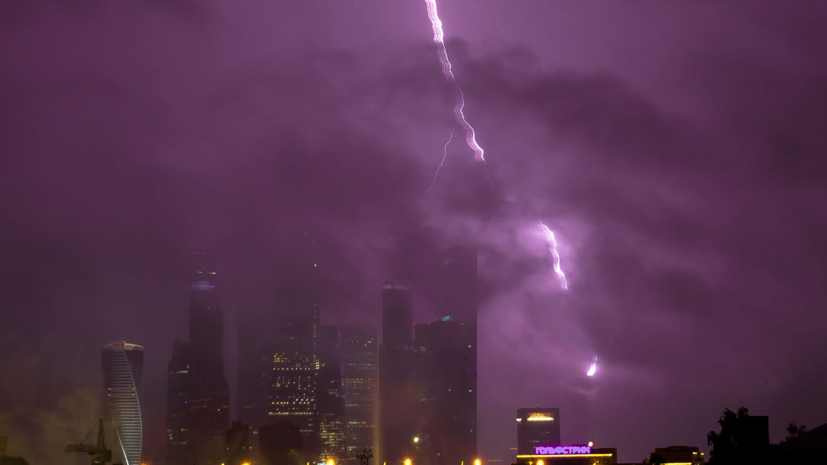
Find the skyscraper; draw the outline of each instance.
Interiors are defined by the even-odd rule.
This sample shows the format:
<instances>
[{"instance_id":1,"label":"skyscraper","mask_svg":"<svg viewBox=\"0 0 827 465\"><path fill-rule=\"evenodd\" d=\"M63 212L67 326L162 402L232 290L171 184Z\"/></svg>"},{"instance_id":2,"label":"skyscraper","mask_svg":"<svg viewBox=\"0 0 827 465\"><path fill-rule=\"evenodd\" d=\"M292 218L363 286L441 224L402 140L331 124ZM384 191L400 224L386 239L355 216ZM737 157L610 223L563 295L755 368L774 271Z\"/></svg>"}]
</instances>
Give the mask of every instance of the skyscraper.
<instances>
[{"instance_id":1,"label":"skyscraper","mask_svg":"<svg viewBox=\"0 0 827 465\"><path fill-rule=\"evenodd\" d=\"M420 421L417 435L423 443L423 452L430 464L474 463L477 451L477 429L476 324L472 322L461 322L447 317L424 324L415 324L415 342L419 352L420 374L425 387L420 398Z\"/></svg>"},{"instance_id":2,"label":"skyscraper","mask_svg":"<svg viewBox=\"0 0 827 465\"><path fill-rule=\"evenodd\" d=\"M122 458L124 465L140 465L142 442L142 421L138 390L140 384L144 354L144 350L141 346L120 341L109 344L104 347L102 353L102 361L106 398L105 406L107 426L114 432L112 452L115 457Z\"/></svg>"},{"instance_id":3,"label":"skyscraper","mask_svg":"<svg viewBox=\"0 0 827 465\"><path fill-rule=\"evenodd\" d=\"M236 412L239 420L246 424L258 427L267 424L268 418L271 377L273 366L273 329L271 325L264 325L255 320L240 318L238 328L238 363Z\"/></svg>"},{"instance_id":4,"label":"skyscraper","mask_svg":"<svg viewBox=\"0 0 827 465\"><path fill-rule=\"evenodd\" d=\"M441 310L443 315L450 315L456 320L462 322L477 322L477 253L475 248L460 246L452 246L443 254L442 267L442 281L443 285Z\"/></svg>"},{"instance_id":5,"label":"skyscraper","mask_svg":"<svg viewBox=\"0 0 827 465\"><path fill-rule=\"evenodd\" d=\"M218 305L214 261L203 254L193 253L194 273L190 291L189 326L189 343L175 343L172 357L168 365L167 434L167 465L217 465L222 463L225 451L226 431L229 425L229 388L224 375L224 357L223 344L224 326L223 315Z\"/></svg>"},{"instance_id":6,"label":"skyscraper","mask_svg":"<svg viewBox=\"0 0 827 465\"><path fill-rule=\"evenodd\" d=\"M391 282L385 282L382 291L382 343L379 349L379 406L380 410L379 435L379 450L376 456L377 463L384 462L399 464L413 451L415 434L417 427L417 409L421 386L417 381L416 370L416 356L413 339L413 311L411 293L406 286Z\"/></svg>"},{"instance_id":7,"label":"skyscraper","mask_svg":"<svg viewBox=\"0 0 827 465\"><path fill-rule=\"evenodd\" d=\"M559 408L526 408L518 409L517 414L517 432L518 440L517 455L531 455L535 454L535 447L540 446L561 446L560 425L560 412Z\"/></svg>"},{"instance_id":8,"label":"skyscraper","mask_svg":"<svg viewBox=\"0 0 827 465\"><path fill-rule=\"evenodd\" d=\"M189 372L190 382L189 397L187 402L188 444L192 460L199 465L218 465L222 463L225 451L226 431L229 425L229 388L224 375L224 357L223 344L224 327L223 314L219 307L216 292L216 284L214 260L195 253L195 271L190 294L189 348L192 359Z\"/></svg>"},{"instance_id":9,"label":"skyscraper","mask_svg":"<svg viewBox=\"0 0 827 465\"><path fill-rule=\"evenodd\" d=\"M378 349L377 332L375 328L352 327L341 329L344 365L343 369L347 427L346 431L347 461L349 465L355 465L360 463L356 454L365 448L375 449L376 420L377 412L377 377Z\"/></svg>"},{"instance_id":10,"label":"skyscraper","mask_svg":"<svg viewBox=\"0 0 827 465\"><path fill-rule=\"evenodd\" d=\"M321 326L319 334L318 351L319 366L318 381L319 433L322 447L320 461L326 461L330 459L343 462L346 457L345 436L345 397L343 381L342 356L339 329L335 326Z\"/></svg>"},{"instance_id":11,"label":"skyscraper","mask_svg":"<svg viewBox=\"0 0 827 465\"><path fill-rule=\"evenodd\" d=\"M188 342L175 341L172 356L168 363L167 374L167 413L166 424L167 432L165 465L188 465L192 463L187 442L187 413L190 385L190 378L189 373L191 365Z\"/></svg>"},{"instance_id":12,"label":"skyscraper","mask_svg":"<svg viewBox=\"0 0 827 465\"><path fill-rule=\"evenodd\" d=\"M319 364L316 353L320 318L320 260L316 238L306 232L293 239L289 255L284 261L277 291L277 303L270 391L269 421L285 419L298 426L303 437L302 441L305 453L320 452L317 395L317 379Z\"/></svg>"}]
</instances>

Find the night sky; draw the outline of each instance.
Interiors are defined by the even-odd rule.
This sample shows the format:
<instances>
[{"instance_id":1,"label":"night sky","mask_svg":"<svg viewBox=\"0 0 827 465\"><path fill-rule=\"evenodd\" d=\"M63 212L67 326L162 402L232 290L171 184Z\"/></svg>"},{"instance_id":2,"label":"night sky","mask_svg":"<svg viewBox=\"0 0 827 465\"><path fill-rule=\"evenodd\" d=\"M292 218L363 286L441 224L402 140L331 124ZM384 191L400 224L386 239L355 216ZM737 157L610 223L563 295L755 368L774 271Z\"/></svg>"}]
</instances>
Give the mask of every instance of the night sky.
<instances>
[{"instance_id":1,"label":"night sky","mask_svg":"<svg viewBox=\"0 0 827 465\"><path fill-rule=\"evenodd\" d=\"M827 294L827 52L827 2L762 0L438 0L450 56L488 164L475 161L458 127L434 188L426 194L453 127L454 93L441 71L424 0L2 0L0 4L0 353L0 435L10 435L9 452L41 465L89 460L63 453L64 444L81 440L99 414L102 385L100 348L118 339L146 346L142 390L145 458L163 459L166 368L174 339L187 339L189 259L194 251L215 256L226 321L227 379L235 386L236 325L240 318L271 319L286 239L298 231L312 231L323 244L326 282L322 323L366 322L380 326L380 283L391 278L414 286L416 321L434 319L433 276L440 252L455 243L479 247L480 312L479 393L481 457L508 460L516 441L515 411L520 407L560 407L563 441L619 448L621 461L639 461L657 446L703 446L722 409L747 406L752 414L770 416L771 440L780 441L789 422L815 427L826 422ZM561 290L538 219L554 230L570 290ZM599 359L596 377L584 377L595 355Z\"/></svg>"}]
</instances>

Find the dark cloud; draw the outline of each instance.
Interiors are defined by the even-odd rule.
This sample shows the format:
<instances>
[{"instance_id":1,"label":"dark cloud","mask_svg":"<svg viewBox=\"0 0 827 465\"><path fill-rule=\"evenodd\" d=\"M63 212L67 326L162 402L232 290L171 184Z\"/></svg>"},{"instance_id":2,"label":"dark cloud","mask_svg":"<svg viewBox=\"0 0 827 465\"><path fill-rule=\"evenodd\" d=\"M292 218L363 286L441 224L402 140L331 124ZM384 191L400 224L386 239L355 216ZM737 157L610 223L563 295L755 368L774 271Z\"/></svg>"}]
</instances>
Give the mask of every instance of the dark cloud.
<instances>
[{"instance_id":1,"label":"dark cloud","mask_svg":"<svg viewBox=\"0 0 827 465\"><path fill-rule=\"evenodd\" d=\"M655 447L678 443L702 446L721 409L743 406L773 417L773 440L789 421L815 425L826 380L809 362L827 354L820 337L825 300L824 139L824 66L802 58L815 56L821 31L801 4L783 13L766 1L744 13L735 5L697 7L683 15L687 31L704 24L717 39L737 28L739 40L721 44L675 29L661 88L649 88L633 69L608 60L599 72L549 60L544 48L529 44L492 47L454 38L448 44L456 73L466 93L466 113L487 153L488 165L475 162L458 127L434 188L426 194L452 126L453 93L440 72L426 19L413 20L400 6L331 5L317 13L245 0L236 4L179 2L79 3L75 8L6 1L0 58L13 65L0 71L0 196L4 325L0 326L0 368L11 375L0 389L0 426L16 431L10 446L36 464L64 461L63 444L81 439L95 418L100 391L99 348L122 338L147 346L144 386L148 457L162 457L165 367L174 339L186 338L187 258L194 249L216 255L231 342L238 317L270 318L279 266L295 231L314 231L324 243L327 281L324 322L379 321L379 283L390 278L416 286L418 319L433 318L436 256L448 245L462 243L479 246L482 319L480 353L481 444L486 457L505 459L513 442L513 409L538 403L562 407L566 438L620 447L622 460L637 460ZM640 6L614 50L634 60L631 48L643 34L675 19ZM571 290L561 292L538 220L554 229ZM577 23L611 43L617 23L587 22ZM583 378L595 354L599 357L599 377ZM456 19L462 11L448 5L444 17ZM501 11L503 28L516 19ZM334 21L345 13L355 24ZM412 41L409 31L426 29Z\"/></svg>"}]
</instances>

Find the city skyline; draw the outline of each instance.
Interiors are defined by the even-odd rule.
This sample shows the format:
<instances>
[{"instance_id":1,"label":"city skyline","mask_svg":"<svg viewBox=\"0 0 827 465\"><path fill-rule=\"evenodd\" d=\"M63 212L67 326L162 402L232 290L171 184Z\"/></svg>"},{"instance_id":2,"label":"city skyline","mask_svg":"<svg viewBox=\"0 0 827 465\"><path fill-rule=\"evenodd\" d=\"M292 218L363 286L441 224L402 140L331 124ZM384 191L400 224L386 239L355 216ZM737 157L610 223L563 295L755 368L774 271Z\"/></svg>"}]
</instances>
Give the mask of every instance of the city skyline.
<instances>
[{"instance_id":1,"label":"city skyline","mask_svg":"<svg viewBox=\"0 0 827 465\"><path fill-rule=\"evenodd\" d=\"M827 4L822 0L676 1L650 0L381 0L290 2L202 0L10 0L0 11L0 241L0 302L0 437L7 437L8 453L34 465L88 465L88 455L64 451L84 439L106 410L100 349L116 340L145 347L140 389L141 461L220 464L231 421L242 419L253 445L263 433L254 424L290 412L273 408L272 401L314 420L301 428L302 440L340 434L341 415L321 413L322 392L338 396L335 373L322 391L319 335L327 326L375 328L378 397L382 367L398 369L400 397L417 400L416 417L472 418L438 386L453 386L447 367L476 372L476 448L483 465L508 465L514 456L517 408L558 407L563 417L559 447L617 448L618 462L639 462L659 449L685 445L710 455L707 432L718 431L722 409L744 407L767 418L771 445L786 440L792 423L814 429L825 423L827 379L818 362L827 357L827 292L825 143L827 62L823 61ZM448 318L468 325L476 314L476 356L433 343L418 346L413 326ZM382 286L386 281L409 287L394 364L384 359ZM437 441L411 423L400 431L399 446L432 460ZM274 458L294 450L295 431L289 426L264 433L289 439L262 452ZM196 280L193 259L216 258L215 273ZM435 376L409 390L401 383L427 371ZM276 368L298 390L267 381ZM305 232L313 238L312 253L296 254ZM255 333L280 329L278 339ZM475 262L476 282L464 279Z\"/></svg>"}]
</instances>

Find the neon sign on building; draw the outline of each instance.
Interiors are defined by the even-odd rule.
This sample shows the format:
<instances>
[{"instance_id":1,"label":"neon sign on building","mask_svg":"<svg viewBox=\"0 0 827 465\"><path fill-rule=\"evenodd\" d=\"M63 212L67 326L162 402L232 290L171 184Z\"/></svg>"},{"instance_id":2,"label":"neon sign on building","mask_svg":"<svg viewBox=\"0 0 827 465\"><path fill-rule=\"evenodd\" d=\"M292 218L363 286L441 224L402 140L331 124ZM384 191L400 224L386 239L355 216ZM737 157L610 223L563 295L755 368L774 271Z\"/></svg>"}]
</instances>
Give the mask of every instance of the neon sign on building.
<instances>
[{"instance_id":1,"label":"neon sign on building","mask_svg":"<svg viewBox=\"0 0 827 465\"><path fill-rule=\"evenodd\" d=\"M535 449L535 455L561 455L584 454L591 454L591 447L587 446L569 446L557 447L553 446L547 447L537 446Z\"/></svg>"}]
</instances>

